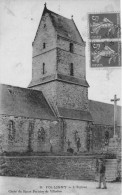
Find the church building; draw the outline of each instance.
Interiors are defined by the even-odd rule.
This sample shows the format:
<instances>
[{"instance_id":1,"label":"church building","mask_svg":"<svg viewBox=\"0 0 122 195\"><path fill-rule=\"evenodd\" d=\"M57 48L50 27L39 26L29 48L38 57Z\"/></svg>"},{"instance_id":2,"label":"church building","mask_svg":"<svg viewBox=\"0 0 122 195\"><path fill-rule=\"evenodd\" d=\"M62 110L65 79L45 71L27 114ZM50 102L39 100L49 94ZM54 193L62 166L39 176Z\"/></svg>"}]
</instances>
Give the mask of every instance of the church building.
<instances>
[{"instance_id":1,"label":"church building","mask_svg":"<svg viewBox=\"0 0 122 195\"><path fill-rule=\"evenodd\" d=\"M45 152L62 153L66 152L75 153L86 152L98 150L101 150L104 146L106 139L113 137L113 125L114 109L113 105L94 101L88 99L88 91L89 85L86 79L85 44L78 30L73 18L69 19L55 13L47 9L46 5L45 5L39 25L32 45L33 46L32 69L32 79L28 87L29 88L23 88L6 85L1 85L0 90L1 97L0 98L0 142L2 152ZM119 123L120 119L120 115L117 116L117 134L119 135L121 123Z\"/></svg>"}]
</instances>

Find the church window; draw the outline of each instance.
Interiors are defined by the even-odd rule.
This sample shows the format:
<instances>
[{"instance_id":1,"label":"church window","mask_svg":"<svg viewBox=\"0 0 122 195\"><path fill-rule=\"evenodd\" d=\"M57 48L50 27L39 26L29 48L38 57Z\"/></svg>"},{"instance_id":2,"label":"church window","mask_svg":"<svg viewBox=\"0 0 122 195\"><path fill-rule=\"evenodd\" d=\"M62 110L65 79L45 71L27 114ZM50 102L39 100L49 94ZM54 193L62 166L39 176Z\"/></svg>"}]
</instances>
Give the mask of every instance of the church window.
<instances>
[{"instance_id":1,"label":"church window","mask_svg":"<svg viewBox=\"0 0 122 195\"><path fill-rule=\"evenodd\" d=\"M109 132L107 131L105 131L105 145L108 145L109 143Z\"/></svg>"},{"instance_id":2,"label":"church window","mask_svg":"<svg viewBox=\"0 0 122 195\"><path fill-rule=\"evenodd\" d=\"M47 48L46 47L46 43L43 43L43 49Z\"/></svg>"},{"instance_id":3,"label":"church window","mask_svg":"<svg viewBox=\"0 0 122 195\"><path fill-rule=\"evenodd\" d=\"M46 24L44 24L44 29L46 26Z\"/></svg>"},{"instance_id":4,"label":"church window","mask_svg":"<svg viewBox=\"0 0 122 195\"><path fill-rule=\"evenodd\" d=\"M15 139L15 122L11 120L10 120L8 125L9 135L8 133L9 139L10 141L11 139L11 141Z\"/></svg>"},{"instance_id":5,"label":"church window","mask_svg":"<svg viewBox=\"0 0 122 195\"><path fill-rule=\"evenodd\" d=\"M42 141L43 143L45 140L45 132L43 127L40 127L42 128L38 130L38 140Z\"/></svg>"},{"instance_id":6,"label":"church window","mask_svg":"<svg viewBox=\"0 0 122 195\"><path fill-rule=\"evenodd\" d=\"M74 72L73 63L71 63L70 66L70 76L74 76Z\"/></svg>"},{"instance_id":7,"label":"church window","mask_svg":"<svg viewBox=\"0 0 122 195\"><path fill-rule=\"evenodd\" d=\"M42 66L43 70L42 73L45 74L45 63L43 63L43 68Z\"/></svg>"},{"instance_id":8,"label":"church window","mask_svg":"<svg viewBox=\"0 0 122 195\"><path fill-rule=\"evenodd\" d=\"M70 52L74 53L73 52L73 43L70 43Z\"/></svg>"}]
</instances>

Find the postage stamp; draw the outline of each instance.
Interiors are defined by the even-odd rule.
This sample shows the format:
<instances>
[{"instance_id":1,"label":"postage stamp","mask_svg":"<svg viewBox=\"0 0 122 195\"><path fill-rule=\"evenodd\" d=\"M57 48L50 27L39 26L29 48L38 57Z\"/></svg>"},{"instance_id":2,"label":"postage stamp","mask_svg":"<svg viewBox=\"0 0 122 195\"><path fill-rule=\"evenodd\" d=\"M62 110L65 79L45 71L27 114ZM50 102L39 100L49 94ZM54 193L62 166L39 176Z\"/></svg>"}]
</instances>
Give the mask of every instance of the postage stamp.
<instances>
[{"instance_id":1,"label":"postage stamp","mask_svg":"<svg viewBox=\"0 0 122 195\"><path fill-rule=\"evenodd\" d=\"M93 41L91 42L90 43L90 59L91 67L120 67L121 65L121 56L120 58L121 52L121 45L120 41L108 41L100 42L102 41L97 42Z\"/></svg>"},{"instance_id":2,"label":"postage stamp","mask_svg":"<svg viewBox=\"0 0 122 195\"><path fill-rule=\"evenodd\" d=\"M120 38L120 14L118 13L100 13L96 14L89 14L88 16L89 34L89 38L92 39L111 39Z\"/></svg>"}]
</instances>

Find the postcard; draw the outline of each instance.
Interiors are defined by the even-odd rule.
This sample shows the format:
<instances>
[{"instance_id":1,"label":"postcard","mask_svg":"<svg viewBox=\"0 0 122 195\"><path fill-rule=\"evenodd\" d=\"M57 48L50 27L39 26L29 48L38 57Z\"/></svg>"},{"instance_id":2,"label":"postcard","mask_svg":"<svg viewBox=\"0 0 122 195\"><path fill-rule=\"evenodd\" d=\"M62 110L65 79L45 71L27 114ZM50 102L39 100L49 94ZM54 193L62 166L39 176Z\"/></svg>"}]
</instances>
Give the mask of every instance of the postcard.
<instances>
[{"instance_id":1,"label":"postcard","mask_svg":"<svg viewBox=\"0 0 122 195\"><path fill-rule=\"evenodd\" d=\"M46 194L55 195L68 195L107 194L116 195L121 195L121 131L122 127L121 118L121 22L120 0L48 0L0 0L0 93L0 194L3 195L36 195Z\"/></svg>"}]
</instances>

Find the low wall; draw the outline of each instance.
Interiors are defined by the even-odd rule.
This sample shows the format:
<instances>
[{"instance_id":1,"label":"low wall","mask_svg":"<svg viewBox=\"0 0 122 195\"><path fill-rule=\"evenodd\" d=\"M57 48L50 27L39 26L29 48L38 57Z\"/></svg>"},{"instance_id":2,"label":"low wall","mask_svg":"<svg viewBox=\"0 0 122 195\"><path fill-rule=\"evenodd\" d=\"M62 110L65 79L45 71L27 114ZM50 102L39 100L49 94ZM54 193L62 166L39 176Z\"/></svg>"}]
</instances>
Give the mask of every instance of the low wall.
<instances>
[{"instance_id":1,"label":"low wall","mask_svg":"<svg viewBox=\"0 0 122 195\"><path fill-rule=\"evenodd\" d=\"M20 156L16 157L5 157L0 159L1 173L0 175L9 176L29 177L44 178L62 179L83 180L98 180L96 173L96 158L93 156L27 156L18 157ZM118 167L118 163L117 159L106 159L106 181L115 181L120 173L120 167Z\"/></svg>"},{"instance_id":2,"label":"low wall","mask_svg":"<svg viewBox=\"0 0 122 195\"><path fill-rule=\"evenodd\" d=\"M3 157L6 165L4 169L3 167L3 171L2 175L9 176L29 177L46 178L51 178L66 179L85 180L94 180L95 178L95 162L96 162L94 158L83 157L65 156L43 156L39 157Z\"/></svg>"}]
</instances>

